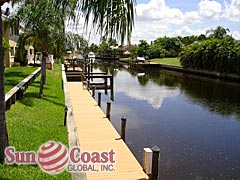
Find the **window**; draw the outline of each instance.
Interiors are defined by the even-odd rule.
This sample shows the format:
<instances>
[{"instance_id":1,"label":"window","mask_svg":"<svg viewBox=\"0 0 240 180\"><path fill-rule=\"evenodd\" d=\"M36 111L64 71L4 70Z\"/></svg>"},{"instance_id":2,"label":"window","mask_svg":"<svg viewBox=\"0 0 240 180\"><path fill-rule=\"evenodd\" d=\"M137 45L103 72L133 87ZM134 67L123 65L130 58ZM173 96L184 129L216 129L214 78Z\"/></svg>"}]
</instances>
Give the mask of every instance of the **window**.
<instances>
[{"instance_id":1,"label":"window","mask_svg":"<svg viewBox=\"0 0 240 180\"><path fill-rule=\"evenodd\" d=\"M11 47L10 53L12 57L13 55L14 57L15 52L14 54L14 47Z\"/></svg>"},{"instance_id":2,"label":"window","mask_svg":"<svg viewBox=\"0 0 240 180\"><path fill-rule=\"evenodd\" d=\"M17 35L19 35L19 31L18 28L15 28L15 35L19 36Z\"/></svg>"},{"instance_id":3,"label":"window","mask_svg":"<svg viewBox=\"0 0 240 180\"><path fill-rule=\"evenodd\" d=\"M33 49L30 49L30 55L34 54L33 53Z\"/></svg>"}]
</instances>

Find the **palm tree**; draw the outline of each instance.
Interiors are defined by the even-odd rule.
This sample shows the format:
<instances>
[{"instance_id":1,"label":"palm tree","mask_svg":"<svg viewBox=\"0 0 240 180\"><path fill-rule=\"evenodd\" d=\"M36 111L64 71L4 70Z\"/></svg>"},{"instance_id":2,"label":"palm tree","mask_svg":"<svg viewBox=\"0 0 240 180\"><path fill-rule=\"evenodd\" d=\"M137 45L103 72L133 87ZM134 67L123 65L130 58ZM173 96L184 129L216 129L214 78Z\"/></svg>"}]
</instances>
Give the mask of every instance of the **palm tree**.
<instances>
[{"instance_id":1,"label":"palm tree","mask_svg":"<svg viewBox=\"0 0 240 180\"><path fill-rule=\"evenodd\" d=\"M63 37L65 33L65 19L70 18L77 22L78 18L84 17L85 21L85 28L92 23L91 29L93 29L102 36L109 37L115 37L123 43L126 37L129 43L130 41L132 29L134 25L134 17L135 11L134 6L136 2L135 0L123 0L119 1L115 0L110 0L106 1L102 0L76 0L72 1L60 0L16 0L12 0L12 4L20 3L25 3L24 6L27 6L36 3L47 2L48 3L52 3L52 7L58 12L56 15L57 18L53 19L58 21L58 25L62 21L60 28L58 32L62 31ZM36 25L38 29L33 32L29 31L29 36L28 40L30 40L39 45L42 49L44 55L42 64L44 64L46 56L49 51L51 43L55 36L59 36L59 33L51 35L48 29L52 30L51 23L48 22L48 18L44 18L36 24L29 21L28 18L32 19L36 15L34 14L44 7L47 8L45 12L52 13L48 11L51 6L47 6L43 3L43 7L39 6L36 12L32 11L31 10L32 14L27 14L30 16L25 17L24 21L25 27L30 27L34 29ZM5 116L5 105L4 82L4 67L2 53L2 48L1 48L0 55L0 162L4 161L4 151L8 143ZM5 3L10 1L8 0L0 0L0 7ZM0 37L2 37L2 27L0 27ZM2 38L0 38L0 46L2 47ZM59 14L62 17L59 21ZM29 11L25 11L26 15ZM0 19L0 25L2 23ZM41 88L43 85L41 82ZM38 31L39 28L41 31ZM78 12L77 14L74 12ZM41 89L40 94L41 96Z\"/></svg>"},{"instance_id":2,"label":"palm tree","mask_svg":"<svg viewBox=\"0 0 240 180\"><path fill-rule=\"evenodd\" d=\"M2 6L7 2L9 2L9 0L0 0L0 163L4 161L4 153L5 149L8 145L8 135L6 126L5 107L5 100L4 83L4 66L3 53L2 28Z\"/></svg>"},{"instance_id":3,"label":"palm tree","mask_svg":"<svg viewBox=\"0 0 240 180\"><path fill-rule=\"evenodd\" d=\"M53 52L53 48L60 36L64 37L62 24L60 23L62 18L61 13L56 9L54 7L51 1L47 0L42 0L22 5L19 9L17 13L12 16L14 20L18 21L19 23L24 25L25 29L24 36L26 41L33 42L35 46L36 46L41 50L42 54L42 65L41 72L42 76L41 77L40 90L39 97L42 98L43 96L43 87L46 82L46 60L48 56L48 53ZM60 39L64 40L64 38ZM63 40L62 42L63 45Z\"/></svg>"},{"instance_id":4,"label":"palm tree","mask_svg":"<svg viewBox=\"0 0 240 180\"><path fill-rule=\"evenodd\" d=\"M100 0L83 0L81 1L77 1L76 6L80 11L82 13L85 20L85 26L88 27L88 25L92 23L92 29L96 30L96 33L99 33L102 37L106 37L106 39L108 39L114 37L119 40L123 43L126 37L129 43L130 41L132 29L134 25L134 17L135 11L134 6L137 2L134 0L120 0L122 1L110 0L106 1Z\"/></svg>"},{"instance_id":5,"label":"palm tree","mask_svg":"<svg viewBox=\"0 0 240 180\"><path fill-rule=\"evenodd\" d=\"M208 33L210 38L214 38L221 39L227 35L228 34L226 33L231 31L227 28L224 28L220 26L219 26L215 29L211 29L206 31L207 36L208 35Z\"/></svg>"},{"instance_id":6,"label":"palm tree","mask_svg":"<svg viewBox=\"0 0 240 180\"><path fill-rule=\"evenodd\" d=\"M84 53L88 46L88 42L85 38L78 34L70 33L66 33L66 37L65 46L66 50L70 50L72 51L76 48L80 51Z\"/></svg>"}]
</instances>

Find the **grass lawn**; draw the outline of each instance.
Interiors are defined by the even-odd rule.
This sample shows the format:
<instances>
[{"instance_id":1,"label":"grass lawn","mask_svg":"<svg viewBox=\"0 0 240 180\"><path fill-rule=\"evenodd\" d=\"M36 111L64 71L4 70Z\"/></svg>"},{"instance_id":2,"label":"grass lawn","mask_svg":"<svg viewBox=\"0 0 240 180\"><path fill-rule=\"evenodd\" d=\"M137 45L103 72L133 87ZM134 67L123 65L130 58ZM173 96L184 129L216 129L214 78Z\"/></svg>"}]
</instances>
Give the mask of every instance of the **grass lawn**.
<instances>
[{"instance_id":1,"label":"grass lawn","mask_svg":"<svg viewBox=\"0 0 240 180\"><path fill-rule=\"evenodd\" d=\"M12 67L10 68L6 68L4 72L5 78L5 93L6 93L10 90L16 85L20 82L30 74L36 70L38 68L32 67Z\"/></svg>"},{"instance_id":2,"label":"grass lawn","mask_svg":"<svg viewBox=\"0 0 240 180\"><path fill-rule=\"evenodd\" d=\"M151 63L164 64L168 65L181 66L179 60L179 58L158 58L154 59L151 59Z\"/></svg>"},{"instance_id":3,"label":"grass lawn","mask_svg":"<svg viewBox=\"0 0 240 180\"><path fill-rule=\"evenodd\" d=\"M120 58L120 60L127 61L131 61L133 59L130 57L128 58Z\"/></svg>"},{"instance_id":4,"label":"grass lawn","mask_svg":"<svg viewBox=\"0 0 240 180\"><path fill-rule=\"evenodd\" d=\"M54 64L54 70L47 70L47 83L44 87L44 95L43 99L38 99L39 91L40 80L40 76L36 79L34 83L27 89L24 99L16 102L6 114L7 122L7 126L9 137L9 141L10 145L15 147L17 151L37 151L40 145L50 140L61 142L66 145L68 144L68 140L67 127L63 127L64 115L64 96L61 83L61 65ZM47 179L71 179L70 173L64 172L58 175L53 176L45 173L36 165L17 165L9 166L4 164L0 166L0 179L14 179L31 180L40 179L38 180Z\"/></svg>"}]
</instances>

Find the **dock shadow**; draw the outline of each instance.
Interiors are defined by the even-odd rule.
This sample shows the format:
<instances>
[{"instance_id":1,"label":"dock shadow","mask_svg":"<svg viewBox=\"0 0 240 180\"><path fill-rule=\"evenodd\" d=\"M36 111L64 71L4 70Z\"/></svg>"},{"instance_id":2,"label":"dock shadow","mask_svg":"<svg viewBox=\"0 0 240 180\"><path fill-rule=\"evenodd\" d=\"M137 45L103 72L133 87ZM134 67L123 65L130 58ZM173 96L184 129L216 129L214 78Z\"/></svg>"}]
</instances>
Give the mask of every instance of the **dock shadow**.
<instances>
[{"instance_id":1,"label":"dock shadow","mask_svg":"<svg viewBox=\"0 0 240 180\"><path fill-rule=\"evenodd\" d=\"M19 100L20 103L26 106L30 107L34 106L34 99L38 98L39 94L36 92L28 92L24 94L24 98L21 100Z\"/></svg>"},{"instance_id":2,"label":"dock shadow","mask_svg":"<svg viewBox=\"0 0 240 180\"><path fill-rule=\"evenodd\" d=\"M60 103L56 101L53 100L53 98L56 99L59 97L55 96L44 95L42 99L51 103L55 105L56 105L64 107L66 105L64 103Z\"/></svg>"}]
</instances>

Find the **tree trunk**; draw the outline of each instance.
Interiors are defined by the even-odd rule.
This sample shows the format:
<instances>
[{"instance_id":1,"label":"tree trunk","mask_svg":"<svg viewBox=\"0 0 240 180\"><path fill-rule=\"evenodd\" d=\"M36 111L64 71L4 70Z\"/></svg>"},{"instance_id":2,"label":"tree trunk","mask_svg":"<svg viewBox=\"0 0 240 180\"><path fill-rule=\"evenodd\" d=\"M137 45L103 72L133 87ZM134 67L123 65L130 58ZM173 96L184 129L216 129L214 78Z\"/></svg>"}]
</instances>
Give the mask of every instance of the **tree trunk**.
<instances>
[{"instance_id":1,"label":"tree trunk","mask_svg":"<svg viewBox=\"0 0 240 180\"><path fill-rule=\"evenodd\" d=\"M34 65L33 65L35 68L36 64L36 51L34 46Z\"/></svg>"},{"instance_id":2,"label":"tree trunk","mask_svg":"<svg viewBox=\"0 0 240 180\"><path fill-rule=\"evenodd\" d=\"M5 149L8 145L8 136L6 124L5 107L5 100L4 83L4 67L3 50L2 33L2 18L1 5L0 8L0 162L1 164L4 160L4 153Z\"/></svg>"},{"instance_id":3,"label":"tree trunk","mask_svg":"<svg viewBox=\"0 0 240 180\"><path fill-rule=\"evenodd\" d=\"M41 78L40 87L40 91L39 98L42 98L43 96L43 90L44 86L46 83L46 59L48 55L46 53L42 53L42 57L41 70Z\"/></svg>"},{"instance_id":4,"label":"tree trunk","mask_svg":"<svg viewBox=\"0 0 240 180\"><path fill-rule=\"evenodd\" d=\"M43 65L43 85L47 84L46 83L46 61L48 57L48 54L44 54L46 55L43 55L44 59L45 59Z\"/></svg>"}]
</instances>

